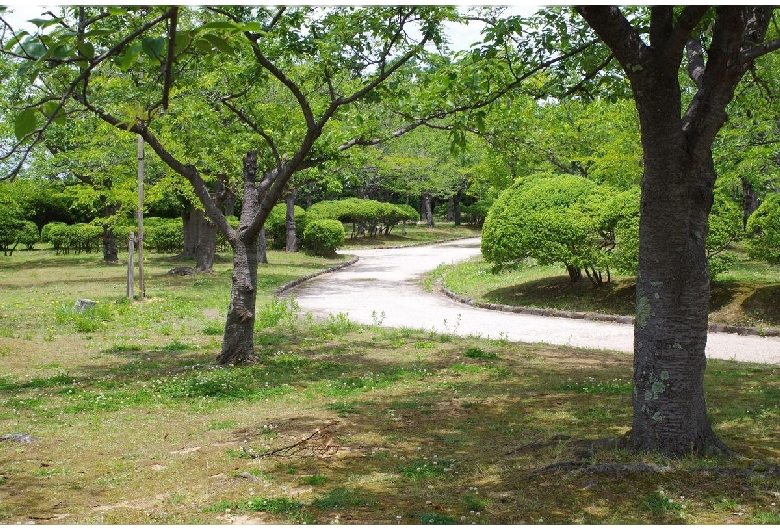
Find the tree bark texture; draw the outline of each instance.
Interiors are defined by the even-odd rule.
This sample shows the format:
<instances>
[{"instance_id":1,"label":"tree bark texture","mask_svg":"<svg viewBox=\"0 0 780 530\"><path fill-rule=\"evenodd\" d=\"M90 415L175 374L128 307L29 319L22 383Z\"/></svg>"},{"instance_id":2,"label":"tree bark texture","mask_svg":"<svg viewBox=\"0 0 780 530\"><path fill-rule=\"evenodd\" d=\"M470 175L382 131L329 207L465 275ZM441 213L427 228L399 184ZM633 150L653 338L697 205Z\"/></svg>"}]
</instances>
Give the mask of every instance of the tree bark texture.
<instances>
[{"instance_id":1,"label":"tree bark texture","mask_svg":"<svg viewBox=\"0 0 780 530\"><path fill-rule=\"evenodd\" d=\"M259 233L258 240L258 262L264 264L268 264L267 253L267 243L265 227L262 227Z\"/></svg>"},{"instance_id":2,"label":"tree bark texture","mask_svg":"<svg viewBox=\"0 0 780 530\"><path fill-rule=\"evenodd\" d=\"M113 228L108 224L104 224L103 229L102 240L103 258L106 263L116 263L119 261L118 256L118 246ZM106 196L101 197L104 202L103 213L103 217L107 219L116 215L120 208L119 203L108 202Z\"/></svg>"},{"instance_id":3,"label":"tree bark texture","mask_svg":"<svg viewBox=\"0 0 780 530\"><path fill-rule=\"evenodd\" d=\"M230 305L228 311L221 353L218 357L218 363L234 365L256 362L253 342L257 283L259 226L255 231L250 225L261 212L261 203L256 183L257 161L257 152L249 152L244 159L244 192L239 229L228 234L233 253L233 269Z\"/></svg>"},{"instance_id":4,"label":"tree bark texture","mask_svg":"<svg viewBox=\"0 0 780 530\"><path fill-rule=\"evenodd\" d=\"M742 186L742 200L743 222L743 228L746 227L748 219L756 210L759 206L759 200L758 195L750 182L745 176L740 177Z\"/></svg>"},{"instance_id":5,"label":"tree bark texture","mask_svg":"<svg viewBox=\"0 0 780 530\"><path fill-rule=\"evenodd\" d=\"M586 6L577 9L613 53L629 78L639 116L644 160L640 216L634 355L634 383L632 436L635 450L656 451L673 456L728 450L713 432L707 415L704 386L710 278L705 248L715 177L711 148L716 135L726 119L725 109L749 63L741 52L762 40L771 12L757 7L726 6L716 8L706 65L700 42L692 33L710 7L692 5L675 14L671 6L652 7L648 46L616 7ZM679 77L685 51L688 59L687 72L698 88L684 112Z\"/></svg>"},{"instance_id":6,"label":"tree bark texture","mask_svg":"<svg viewBox=\"0 0 780 530\"><path fill-rule=\"evenodd\" d=\"M208 219L202 210L196 210L191 213L195 220L195 224L197 232L197 240L194 251L195 267L196 272L205 273L211 273L213 270L213 264L216 251L217 233L217 228L215 224Z\"/></svg>"},{"instance_id":7,"label":"tree bark texture","mask_svg":"<svg viewBox=\"0 0 780 530\"><path fill-rule=\"evenodd\" d=\"M430 228L434 227L433 211L432 202L432 198L430 194L426 193L422 195L421 206L421 213L422 219L426 224Z\"/></svg>"},{"instance_id":8,"label":"tree bark texture","mask_svg":"<svg viewBox=\"0 0 780 530\"><path fill-rule=\"evenodd\" d=\"M296 192L295 188L291 188L285 197L286 209L286 244L285 246L286 252L298 252L298 245L296 229L295 214L294 206L295 207Z\"/></svg>"},{"instance_id":9,"label":"tree bark texture","mask_svg":"<svg viewBox=\"0 0 780 530\"><path fill-rule=\"evenodd\" d=\"M255 316L258 259L257 238L250 238L238 237L233 246L233 265L231 299L227 316L222 348L218 361L222 364L230 364L234 365L248 363L256 361L253 343Z\"/></svg>"}]
</instances>

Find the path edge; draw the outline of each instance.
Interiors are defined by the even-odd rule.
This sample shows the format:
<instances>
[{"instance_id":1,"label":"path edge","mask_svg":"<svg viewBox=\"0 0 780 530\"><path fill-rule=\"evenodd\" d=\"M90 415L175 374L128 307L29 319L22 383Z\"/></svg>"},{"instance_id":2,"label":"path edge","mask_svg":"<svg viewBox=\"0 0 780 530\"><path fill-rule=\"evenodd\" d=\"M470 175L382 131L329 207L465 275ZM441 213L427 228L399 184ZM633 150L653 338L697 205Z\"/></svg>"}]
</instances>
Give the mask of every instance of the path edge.
<instances>
[{"instance_id":1,"label":"path edge","mask_svg":"<svg viewBox=\"0 0 780 530\"><path fill-rule=\"evenodd\" d=\"M542 316L608 322L613 322L633 325L635 321L634 317L621 315L614 315L586 312L567 311L520 306L513 306L501 304L478 302L453 292L445 287L439 281L438 288L443 294L454 301L467 305L489 310ZM768 337L780 337L780 330L771 328L766 329L711 323L707 325L709 332Z\"/></svg>"}]
</instances>

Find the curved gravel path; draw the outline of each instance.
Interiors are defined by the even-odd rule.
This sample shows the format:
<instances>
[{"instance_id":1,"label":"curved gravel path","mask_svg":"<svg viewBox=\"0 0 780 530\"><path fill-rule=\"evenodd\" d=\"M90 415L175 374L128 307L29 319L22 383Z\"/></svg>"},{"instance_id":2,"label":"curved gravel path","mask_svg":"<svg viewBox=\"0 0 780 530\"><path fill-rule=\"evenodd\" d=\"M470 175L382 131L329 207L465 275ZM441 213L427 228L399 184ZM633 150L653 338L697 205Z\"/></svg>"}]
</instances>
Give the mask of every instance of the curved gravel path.
<instances>
[{"instance_id":1,"label":"curved gravel path","mask_svg":"<svg viewBox=\"0 0 780 530\"><path fill-rule=\"evenodd\" d=\"M471 238L432 245L387 249L349 250L360 260L351 266L314 278L287 291L283 296L292 296L303 310L319 317L341 313L347 314L351 321L364 324L380 324L389 327L404 327L496 339L501 338L516 342L543 343L628 352L633 352L633 325L501 312L474 307L451 300L440 293L427 293L420 285L421 277L441 264L458 262L478 255L480 251L480 238ZM710 332L706 351L707 357L748 362L780 364L780 338L752 336Z\"/></svg>"}]
</instances>

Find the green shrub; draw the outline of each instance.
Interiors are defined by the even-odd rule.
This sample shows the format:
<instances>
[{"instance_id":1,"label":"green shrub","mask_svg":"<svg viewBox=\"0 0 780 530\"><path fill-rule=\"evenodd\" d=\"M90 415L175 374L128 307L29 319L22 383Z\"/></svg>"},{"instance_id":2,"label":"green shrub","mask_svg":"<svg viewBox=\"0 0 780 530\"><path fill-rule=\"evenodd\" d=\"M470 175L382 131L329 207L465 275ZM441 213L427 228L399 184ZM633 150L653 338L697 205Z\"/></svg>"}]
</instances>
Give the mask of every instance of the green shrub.
<instances>
[{"instance_id":1,"label":"green shrub","mask_svg":"<svg viewBox=\"0 0 780 530\"><path fill-rule=\"evenodd\" d=\"M599 285L602 281L602 271L609 271L621 225L634 216L633 205L637 192L621 192L604 184L600 186L585 178L568 175L542 174L526 179L521 179L500 195L489 212L483 228L482 253L488 262L499 264L515 261L529 257L544 265L559 263L567 268L573 282L580 278L582 269Z\"/></svg>"},{"instance_id":2,"label":"green shrub","mask_svg":"<svg viewBox=\"0 0 780 530\"><path fill-rule=\"evenodd\" d=\"M169 220L164 222L153 223L151 226L145 227L144 242L144 246L151 251L168 254L175 254L183 251L184 240L182 220Z\"/></svg>"},{"instance_id":3,"label":"green shrub","mask_svg":"<svg viewBox=\"0 0 780 530\"><path fill-rule=\"evenodd\" d=\"M265 222L266 236L270 239L269 244L269 248L279 250L286 248L286 203L279 203L273 208ZM296 232L300 234L304 231L308 216L308 212L296 205L294 208L294 215L296 226Z\"/></svg>"},{"instance_id":4,"label":"green shrub","mask_svg":"<svg viewBox=\"0 0 780 530\"><path fill-rule=\"evenodd\" d=\"M480 200L470 205L461 207L461 211L462 215L467 216L470 223L479 226L483 225L489 211L492 206L494 201L492 200Z\"/></svg>"},{"instance_id":5,"label":"green shrub","mask_svg":"<svg viewBox=\"0 0 780 530\"><path fill-rule=\"evenodd\" d=\"M398 205L368 199L348 198L343 200L333 201L325 201L312 205L307 214L309 219L326 219L337 220L343 223L351 223L353 227L351 237L355 238L358 234L364 232L373 237L378 233L388 234L399 222L404 221L416 220L420 216L413 207L406 205Z\"/></svg>"},{"instance_id":6,"label":"green shrub","mask_svg":"<svg viewBox=\"0 0 780 530\"><path fill-rule=\"evenodd\" d=\"M31 221L22 221L20 227L17 232L16 241L17 242L22 245L28 250L32 250L35 244L39 241L40 237L37 225Z\"/></svg>"},{"instance_id":7,"label":"green shrub","mask_svg":"<svg viewBox=\"0 0 780 530\"><path fill-rule=\"evenodd\" d=\"M768 197L750 217L747 224L747 231L752 237L747 243L747 249L749 256L753 259L764 260L771 264L780 264L780 195L776 194Z\"/></svg>"},{"instance_id":8,"label":"green shrub","mask_svg":"<svg viewBox=\"0 0 780 530\"><path fill-rule=\"evenodd\" d=\"M53 228L58 227L67 227L67 224L62 222L50 222L43 226L41 230L41 234L40 238L41 242L48 243L52 242L50 233Z\"/></svg>"},{"instance_id":9,"label":"green shrub","mask_svg":"<svg viewBox=\"0 0 780 530\"><path fill-rule=\"evenodd\" d=\"M54 224L50 226L47 233L47 237L57 253L69 253L72 251L76 253L85 252L89 253L94 252L101 247L103 230L102 227L85 223L81 223L74 225Z\"/></svg>"},{"instance_id":10,"label":"green shrub","mask_svg":"<svg viewBox=\"0 0 780 530\"><path fill-rule=\"evenodd\" d=\"M304 231L303 244L304 248L313 254L319 256L331 257L335 255L337 249L344 244L345 234L343 226L340 221L328 219L320 219L309 222Z\"/></svg>"}]
</instances>

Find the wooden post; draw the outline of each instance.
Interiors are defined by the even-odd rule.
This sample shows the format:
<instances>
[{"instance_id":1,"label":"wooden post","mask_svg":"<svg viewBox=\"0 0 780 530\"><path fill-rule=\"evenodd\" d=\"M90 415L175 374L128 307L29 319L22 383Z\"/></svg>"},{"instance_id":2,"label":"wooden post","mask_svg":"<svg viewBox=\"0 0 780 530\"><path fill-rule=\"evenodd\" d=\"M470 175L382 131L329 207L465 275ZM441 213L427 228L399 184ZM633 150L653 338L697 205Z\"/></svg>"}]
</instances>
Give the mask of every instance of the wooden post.
<instances>
[{"instance_id":1,"label":"wooden post","mask_svg":"<svg viewBox=\"0 0 780 530\"><path fill-rule=\"evenodd\" d=\"M137 157L138 161L138 234L137 240L138 244L139 289L139 299L142 300L145 298L145 282L144 271L143 248L144 229L143 222L144 193L143 182L145 169L144 148L144 138L139 134L138 139Z\"/></svg>"},{"instance_id":2,"label":"wooden post","mask_svg":"<svg viewBox=\"0 0 780 530\"><path fill-rule=\"evenodd\" d=\"M129 236L128 251L129 255L128 260L127 285L127 297L132 301L134 297L134 246L135 240L134 233L130 232Z\"/></svg>"}]
</instances>

